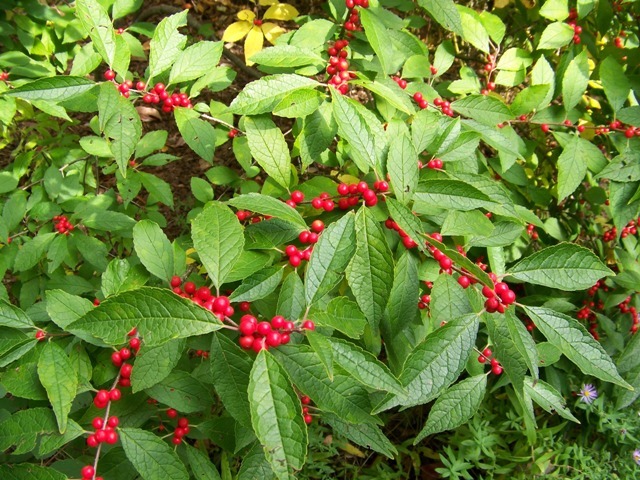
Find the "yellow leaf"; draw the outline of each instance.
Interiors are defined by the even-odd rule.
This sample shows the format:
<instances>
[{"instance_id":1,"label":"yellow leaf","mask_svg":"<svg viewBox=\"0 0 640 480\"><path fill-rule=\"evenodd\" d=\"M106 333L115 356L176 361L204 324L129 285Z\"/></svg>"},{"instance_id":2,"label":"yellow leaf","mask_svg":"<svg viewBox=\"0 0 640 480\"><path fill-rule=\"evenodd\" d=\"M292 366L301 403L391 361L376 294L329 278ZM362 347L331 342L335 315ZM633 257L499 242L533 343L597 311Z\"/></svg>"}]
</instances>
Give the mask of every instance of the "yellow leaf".
<instances>
[{"instance_id":1,"label":"yellow leaf","mask_svg":"<svg viewBox=\"0 0 640 480\"><path fill-rule=\"evenodd\" d=\"M592 97L585 95L583 95L582 99L587 102L588 108L595 109L601 109L601 106L598 100Z\"/></svg>"},{"instance_id":2,"label":"yellow leaf","mask_svg":"<svg viewBox=\"0 0 640 480\"><path fill-rule=\"evenodd\" d=\"M241 20L246 21L252 23L255 18L255 14L250 10L246 9L239 12L238 11L237 17Z\"/></svg>"},{"instance_id":3,"label":"yellow leaf","mask_svg":"<svg viewBox=\"0 0 640 480\"><path fill-rule=\"evenodd\" d=\"M279 1L275 0L260 0L259 4L262 6L267 6L276 4Z\"/></svg>"},{"instance_id":4,"label":"yellow leaf","mask_svg":"<svg viewBox=\"0 0 640 480\"><path fill-rule=\"evenodd\" d=\"M275 24L270 22L267 22L262 25L262 30L267 40L272 44L273 44L279 36L287 31Z\"/></svg>"},{"instance_id":5,"label":"yellow leaf","mask_svg":"<svg viewBox=\"0 0 640 480\"><path fill-rule=\"evenodd\" d=\"M247 65L250 66L256 63L249 60L254 54L262 50L263 46L264 37L262 31L259 27L253 27L249 32L245 41L244 47L245 51L245 60Z\"/></svg>"},{"instance_id":6,"label":"yellow leaf","mask_svg":"<svg viewBox=\"0 0 640 480\"><path fill-rule=\"evenodd\" d=\"M264 19L285 20L290 20L297 17L299 13L294 7L288 4L280 3L271 6L265 13L263 17Z\"/></svg>"},{"instance_id":7,"label":"yellow leaf","mask_svg":"<svg viewBox=\"0 0 640 480\"><path fill-rule=\"evenodd\" d=\"M252 24L246 21L242 21L238 22L235 22L229 25L226 29L222 37L222 41L227 42L235 42L243 38L252 28Z\"/></svg>"}]
</instances>

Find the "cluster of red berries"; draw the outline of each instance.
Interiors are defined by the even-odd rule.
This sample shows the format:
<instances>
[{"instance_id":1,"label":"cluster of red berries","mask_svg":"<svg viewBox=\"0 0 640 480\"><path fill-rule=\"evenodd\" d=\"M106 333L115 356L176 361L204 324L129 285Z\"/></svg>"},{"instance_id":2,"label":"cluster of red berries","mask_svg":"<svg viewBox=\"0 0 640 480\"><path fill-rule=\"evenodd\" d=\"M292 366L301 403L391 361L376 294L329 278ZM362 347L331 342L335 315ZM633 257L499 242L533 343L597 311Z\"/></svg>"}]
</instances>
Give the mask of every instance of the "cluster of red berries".
<instances>
[{"instance_id":1,"label":"cluster of red berries","mask_svg":"<svg viewBox=\"0 0 640 480\"><path fill-rule=\"evenodd\" d=\"M201 350L199 349L194 352L195 356L201 358L205 359L209 358L209 351Z\"/></svg>"},{"instance_id":2,"label":"cluster of red berries","mask_svg":"<svg viewBox=\"0 0 640 480\"><path fill-rule=\"evenodd\" d=\"M632 325L630 329L630 333L634 334L638 331L640 324L640 317L638 314L637 309L633 306L629 306L632 299L629 295L625 300L618 305L620 312L624 314L626 313L630 313L632 318Z\"/></svg>"},{"instance_id":3,"label":"cluster of red berries","mask_svg":"<svg viewBox=\"0 0 640 480\"><path fill-rule=\"evenodd\" d=\"M90 465L86 465L88 466L84 466L81 470L81 473L82 479L87 480L105 480L100 476L96 477L95 474L95 468Z\"/></svg>"},{"instance_id":4,"label":"cluster of red berries","mask_svg":"<svg viewBox=\"0 0 640 480\"><path fill-rule=\"evenodd\" d=\"M328 82L329 84L334 86L340 93L345 94L347 93L349 88L347 82L351 79L356 77L355 73L349 70L350 65L347 59L348 55L348 51L345 48L349 45L349 41L345 39L338 39L327 51L330 56L328 65L326 71L331 77ZM358 17L356 12L356 17Z\"/></svg>"},{"instance_id":5,"label":"cluster of red berries","mask_svg":"<svg viewBox=\"0 0 640 480\"><path fill-rule=\"evenodd\" d=\"M592 287L591 286L587 292L588 296L594 297L601 288L604 292L609 292L609 287L607 287L603 280L598 280Z\"/></svg>"},{"instance_id":6,"label":"cluster of red berries","mask_svg":"<svg viewBox=\"0 0 640 480\"><path fill-rule=\"evenodd\" d=\"M443 114L453 118L454 114L451 108L451 104L449 101L443 100L440 98L436 98L433 102L435 106L440 108Z\"/></svg>"},{"instance_id":7,"label":"cluster of red berries","mask_svg":"<svg viewBox=\"0 0 640 480\"><path fill-rule=\"evenodd\" d=\"M123 348L113 353L111 357L112 364L116 367L120 369L120 376L118 384L123 387L129 387L131 384L130 378L132 373L133 366L127 362L133 355L138 353L141 345L141 340L137 337L135 332L131 335L133 331L128 334L134 337L129 340L129 348Z\"/></svg>"},{"instance_id":8,"label":"cluster of red berries","mask_svg":"<svg viewBox=\"0 0 640 480\"><path fill-rule=\"evenodd\" d=\"M97 447L101 443L106 443L112 445L118 442L118 435L115 430L119 424L119 418L116 416L110 416L106 421L101 417L95 417L92 422L92 425L95 431L86 440L87 445L93 448Z\"/></svg>"},{"instance_id":9,"label":"cluster of red berries","mask_svg":"<svg viewBox=\"0 0 640 480\"><path fill-rule=\"evenodd\" d=\"M187 94L176 91L171 94L167 92L164 84L160 83L156 83L154 87L147 93L144 93L143 98L143 102L149 104L158 104L162 101L162 111L169 114L176 107L192 108L192 105ZM144 92L144 82L138 82L137 87L141 92Z\"/></svg>"},{"instance_id":10,"label":"cluster of red berries","mask_svg":"<svg viewBox=\"0 0 640 480\"><path fill-rule=\"evenodd\" d=\"M295 208L301 203L304 201L304 193L298 190L296 190L291 193L290 199L286 200L285 203L290 206L290 207Z\"/></svg>"},{"instance_id":11,"label":"cluster of red berries","mask_svg":"<svg viewBox=\"0 0 640 480\"><path fill-rule=\"evenodd\" d=\"M361 25L358 10L354 7L369 8L369 0L345 0L345 4L347 8L351 10L349 13L348 20L345 22L344 27L348 32L358 31L362 29Z\"/></svg>"},{"instance_id":12,"label":"cluster of red berries","mask_svg":"<svg viewBox=\"0 0 640 480\"><path fill-rule=\"evenodd\" d=\"M311 402L311 401L310 397L304 395L300 397L300 401L302 405L302 411L304 422L308 425L312 423L313 419L312 415L309 412L309 406Z\"/></svg>"},{"instance_id":13,"label":"cluster of red berries","mask_svg":"<svg viewBox=\"0 0 640 480\"><path fill-rule=\"evenodd\" d=\"M620 120L612 120L607 127L607 125L602 125L598 126L595 130L595 135L607 134L612 131L616 131L624 133L625 137L629 139L635 136L640 136L640 128L636 128L633 126L627 125L626 127Z\"/></svg>"},{"instance_id":14,"label":"cluster of red berries","mask_svg":"<svg viewBox=\"0 0 640 480\"><path fill-rule=\"evenodd\" d=\"M397 231L401 238L405 248L410 249L417 247L417 245L408 235L404 230L400 228L396 222L389 217L385 222L385 227L391 230Z\"/></svg>"},{"instance_id":15,"label":"cluster of red berries","mask_svg":"<svg viewBox=\"0 0 640 480\"><path fill-rule=\"evenodd\" d=\"M2 71L0 71L0 81L4 81L8 80L9 76L9 73Z\"/></svg>"},{"instance_id":16,"label":"cluster of red berries","mask_svg":"<svg viewBox=\"0 0 640 480\"><path fill-rule=\"evenodd\" d=\"M378 202L378 193L383 194L389 190L389 184L385 181L375 181L371 190L367 182L363 181L358 183L350 184L342 183L338 185L337 190L338 194L341 198L338 201L338 207L342 210L346 210L351 207L357 205L362 198L365 205L370 207L375 206ZM328 194L323 192L317 197L312 200L311 204L316 209L322 209L326 211L332 211L335 207L335 203Z\"/></svg>"},{"instance_id":17,"label":"cluster of red berries","mask_svg":"<svg viewBox=\"0 0 640 480\"><path fill-rule=\"evenodd\" d=\"M245 210L237 210L236 215L239 221L243 222L248 219L249 219L251 223L258 223L263 220L267 220L273 218L270 216L261 216Z\"/></svg>"},{"instance_id":18,"label":"cluster of red berries","mask_svg":"<svg viewBox=\"0 0 640 480\"><path fill-rule=\"evenodd\" d=\"M569 13L567 24L572 27L574 31L573 41L576 45L581 43L581 38L580 36L583 30L581 26L577 25L576 21L578 17L578 13L576 9L572 8Z\"/></svg>"},{"instance_id":19,"label":"cluster of red berries","mask_svg":"<svg viewBox=\"0 0 640 480\"><path fill-rule=\"evenodd\" d=\"M590 309L595 306L595 302L586 300L584 302L585 305L577 311L576 317L581 320L587 320L589 323L589 331L595 340L599 340L599 335L597 329L598 326L596 314Z\"/></svg>"},{"instance_id":20,"label":"cluster of red berries","mask_svg":"<svg viewBox=\"0 0 640 480\"><path fill-rule=\"evenodd\" d=\"M394 80L399 87L404 90L407 86L408 85L407 81L398 76L392 76L391 79Z\"/></svg>"},{"instance_id":21,"label":"cluster of red berries","mask_svg":"<svg viewBox=\"0 0 640 480\"><path fill-rule=\"evenodd\" d=\"M626 33L622 31L621 31L618 36L614 39L614 44L616 48L620 48L621 49L625 48L624 43L623 37L627 36L626 35Z\"/></svg>"},{"instance_id":22,"label":"cluster of red berries","mask_svg":"<svg viewBox=\"0 0 640 480\"><path fill-rule=\"evenodd\" d=\"M227 317L231 317L236 311L230 304L228 296L215 296L208 287L204 286L198 287L192 282L185 282L183 286L183 280L178 276L173 276L170 283L174 293L190 300L215 314L222 322Z\"/></svg>"},{"instance_id":23,"label":"cluster of red berries","mask_svg":"<svg viewBox=\"0 0 640 480\"><path fill-rule=\"evenodd\" d=\"M419 108L423 109L427 109L429 104L427 100L426 100L421 92L415 92L413 96L414 101L418 104Z\"/></svg>"},{"instance_id":24,"label":"cluster of red berries","mask_svg":"<svg viewBox=\"0 0 640 480\"><path fill-rule=\"evenodd\" d=\"M420 297L418 303L418 308L422 310L422 309L426 309L429 307L431 300L431 296L427 293L420 295ZM424 283L426 287L429 291L433 288L433 283L429 281L425 281Z\"/></svg>"},{"instance_id":25,"label":"cluster of red berries","mask_svg":"<svg viewBox=\"0 0 640 480\"><path fill-rule=\"evenodd\" d=\"M481 94L486 96L492 91L496 90L496 86L495 82L491 81L491 76L496 69L495 56L490 54L487 62L484 66L484 70L487 76L487 80L486 87L481 90Z\"/></svg>"},{"instance_id":26,"label":"cluster of red berries","mask_svg":"<svg viewBox=\"0 0 640 480\"><path fill-rule=\"evenodd\" d=\"M60 234L69 235L70 232L74 230L75 226L71 224L66 216L54 216L53 219L54 227Z\"/></svg>"},{"instance_id":27,"label":"cluster of red berries","mask_svg":"<svg viewBox=\"0 0 640 480\"><path fill-rule=\"evenodd\" d=\"M421 161L419 159L418 164L419 169L426 168L437 170L442 170L444 166L444 162L441 159L437 158L433 158L430 160L425 164Z\"/></svg>"},{"instance_id":28,"label":"cluster of red berries","mask_svg":"<svg viewBox=\"0 0 640 480\"><path fill-rule=\"evenodd\" d=\"M46 337L46 332L42 330L37 330L34 336L35 339L39 341L43 341Z\"/></svg>"},{"instance_id":29,"label":"cluster of red berries","mask_svg":"<svg viewBox=\"0 0 640 480\"><path fill-rule=\"evenodd\" d=\"M286 320L283 316L277 315L272 318L270 322L264 321L258 322L257 318L252 315L244 315L240 320L239 328L238 329L241 335L239 338L239 345L244 349L252 349L256 352L273 347L277 347L289 343L291 333L296 331L300 332L304 330L315 330L315 325L313 321L309 320L305 320L298 328L294 322Z\"/></svg>"},{"instance_id":30,"label":"cluster of red berries","mask_svg":"<svg viewBox=\"0 0 640 480\"><path fill-rule=\"evenodd\" d=\"M499 375L503 372L503 368L495 357L492 358L493 353L487 346L482 352L478 358L479 363L483 364L490 359L490 363L493 374Z\"/></svg>"},{"instance_id":31,"label":"cluster of red berries","mask_svg":"<svg viewBox=\"0 0 640 480\"><path fill-rule=\"evenodd\" d=\"M285 253L289 260L290 265L295 268L299 267L303 260L309 261L313 249L313 245L318 242L319 236L325 227L324 222L318 219L313 221L311 226L311 230L301 232L298 237L299 241L303 244L309 244L310 246L304 250L300 250L294 245L287 245L285 248Z\"/></svg>"},{"instance_id":32,"label":"cluster of red berries","mask_svg":"<svg viewBox=\"0 0 640 480\"><path fill-rule=\"evenodd\" d=\"M535 225L531 224L528 224L526 230L529 237L531 237L532 240L536 240L540 237L539 236L535 228Z\"/></svg>"},{"instance_id":33,"label":"cluster of red berries","mask_svg":"<svg viewBox=\"0 0 640 480\"><path fill-rule=\"evenodd\" d=\"M186 417L179 418L171 440L174 445L179 445L182 441L183 437L187 435L190 431L189 422ZM166 412L167 418L173 419L178 416L178 412L174 408L169 408Z\"/></svg>"},{"instance_id":34,"label":"cluster of red berries","mask_svg":"<svg viewBox=\"0 0 640 480\"><path fill-rule=\"evenodd\" d=\"M482 289L482 293L486 300L484 305L487 312L492 313L496 312L504 313L507 307L516 301L516 294L505 282L497 282L497 276L493 273L489 273L489 275L495 283L493 290L485 285Z\"/></svg>"}]
</instances>

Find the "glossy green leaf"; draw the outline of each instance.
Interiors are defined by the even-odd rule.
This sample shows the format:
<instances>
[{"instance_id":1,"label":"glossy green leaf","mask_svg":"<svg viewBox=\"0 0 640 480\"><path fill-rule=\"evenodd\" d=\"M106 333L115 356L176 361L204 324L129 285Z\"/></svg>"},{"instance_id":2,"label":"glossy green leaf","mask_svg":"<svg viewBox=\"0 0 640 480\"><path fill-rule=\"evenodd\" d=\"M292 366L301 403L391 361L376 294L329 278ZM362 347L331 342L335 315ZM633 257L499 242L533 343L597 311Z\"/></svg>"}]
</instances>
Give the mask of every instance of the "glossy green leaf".
<instances>
[{"instance_id":1,"label":"glossy green leaf","mask_svg":"<svg viewBox=\"0 0 640 480\"><path fill-rule=\"evenodd\" d=\"M367 40L376 54L377 58L381 65L383 72L387 74L393 73L389 69L393 60L394 52L387 33L387 29L383 21L374 13L368 9L361 9L359 12L361 21Z\"/></svg>"},{"instance_id":2,"label":"glossy green leaf","mask_svg":"<svg viewBox=\"0 0 640 480\"><path fill-rule=\"evenodd\" d=\"M174 269L173 249L167 237L159 226L154 222L150 220L141 220L133 229L133 234L134 248L140 260L147 270L154 275L162 280L169 281L173 275Z\"/></svg>"},{"instance_id":3,"label":"glossy green leaf","mask_svg":"<svg viewBox=\"0 0 640 480\"><path fill-rule=\"evenodd\" d=\"M617 62L613 56L607 56L601 62L599 68L600 77L605 94L614 112L618 112L624 105L628 97L630 90L630 84L621 65Z\"/></svg>"},{"instance_id":4,"label":"glossy green leaf","mask_svg":"<svg viewBox=\"0 0 640 480\"><path fill-rule=\"evenodd\" d=\"M276 290L278 286L281 282L283 277L284 271L282 266L274 266L262 270L252 275L244 280L241 285L236 288L229 298L232 302L250 302L264 298Z\"/></svg>"},{"instance_id":5,"label":"glossy green leaf","mask_svg":"<svg viewBox=\"0 0 640 480\"><path fill-rule=\"evenodd\" d=\"M333 117L332 104L328 102L324 102L316 111L309 115L304 120L304 126L301 135L299 136L300 150L300 155L304 166L308 166L314 163L319 157L331 145L337 132L337 125Z\"/></svg>"},{"instance_id":6,"label":"glossy green leaf","mask_svg":"<svg viewBox=\"0 0 640 480\"><path fill-rule=\"evenodd\" d=\"M588 166L593 162L604 162L604 157L601 151L592 143L577 136L575 136L565 147L558 159L558 201L562 200L574 192L580 185L586 175Z\"/></svg>"},{"instance_id":7,"label":"glossy green leaf","mask_svg":"<svg viewBox=\"0 0 640 480\"><path fill-rule=\"evenodd\" d=\"M455 101L451 104L451 108L455 111L463 115L474 119L481 123L491 126L493 126L512 119L513 116L508 106L496 97L481 95L470 95L461 99Z\"/></svg>"},{"instance_id":8,"label":"glossy green leaf","mask_svg":"<svg viewBox=\"0 0 640 480\"><path fill-rule=\"evenodd\" d=\"M22 463L14 465L0 465L0 477L4 480L67 480L67 476L53 469L52 467L40 466L30 463Z\"/></svg>"},{"instance_id":9,"label":"glossy green leaf","mask_svg":"<svg viewBox=\"0 0 640 480\"><path fill-rule=\"evenodd\" d=\"M472 9L458 4L456 7L460 15L462 27L462 38L479 50L485 53L489 53L489 42L490 40L489 35L480 19L480 15Z\"/></svg>"},{"instance_id":10,"label":"glossy green leaf","mask_svg":"<svg viewBox=\"0 0 640 480\"><path fill-rule=\"evenodd\" d=\"M73 400L75 399L78 382L77 373L65 351L58 345L54 342L50 340L42 349L38 363L38 375L42 384L47 392L48 399L52 406L55 414L60 433L65 433L67 426L67 420Z\"/></svg>"},{"instance_id":11,"label":"glossy green leaf","mask_svg":"<svg viewBox=\"0 0 640 480\"><path fill-rule=\"evenodd\" d=\"M431 205L436 205L440 208L455 209L465 211L485 207L491 204L491 199L486 195L473 186L458 180L434 180L425 181L420 183L414 197L417 201L424 202Z\"/></svg>"},{"instance_id":12,"label":"glossy green leaf","mask_svg":"<svg viewBox=\"0 0 640 480\"><path fill-rule=\"evenodd\" d=\"M251 61L264 66L271 67L290 68L321 63L324 61L322 57L314 51L308 48L302 48L296 45L282 44L265 48L251 56Z\"/></svg>"},{"instance_id":13,"label":"glossy green leaf","mask_svg":"<svg viewBox=\"0 0 640 480\"><path fill-rule=\"evenodd\" d=\"M193 244L215 287L219 289L232 270L243 250L244 240L243 229L237 218L229 208L220 202L210 202L192 222L192 232Z\"/></svg>"},{"instance_id":14,"label":"glossy green leaf","mask_svg":"<svg viewBox=\"0 0 640 480\"><path fill-rule=\"evenodd\" d=\"M312 79L298 75L290 74L278 74L261 78L250 83L240 92L232 102L230 106L231 112L241 115L254 115L271 112L276 105L281 101L284 96L298 89L319 86L318 82Z\"/></svg>"},{"instance_id":15,"label":"glossy green leaf","mask_svg":"<svg viewBox=\"0 0 640 480\"><path fill-rule=\"evenodd\" d=\"M190 148L207 162L212 163L215 150L216 138L216 132L214 127L207 121L200 118L200 114L194 110L186 108L175 108L174 114L178 128L182 137Z\"/></svg>"},{"instance_id":16,"label":"glossy green leaf","mask_svg":"<svg viewBox=\"0 0 640 480\"><path fill-rule=\"evenodd\" d=\"M47 233L41 233L23 244L21 248L15 256L14 269L20 272L28 270L36 266L42 258L50 244L54 241L56 234L52 232Z\"/></svg>"},{"instance_id":17,"label":"glossy green leaf","mask_svg":"<svg viewBox=\"0 0 640 480\"><path fill-rule=\"evenodd\" d=\"M332 95L333 115L337 123L339 135L348 142L350 147L349 154L360 171L364 173L376 168L377 160L375 146L375 140L372 132L365 119L354 105L354 100L346 98L332 89Z\"/></svg>"},{"instance_id":18,"label":"glossy green leaf","mask_svg":"<svg viewBox=\"0 0 640 480\"><path fill-rule=\"evenodd\" d=\"M613 273L594 253L583 247L569 243L562 243L557 245L545 248L523 259L510 269L508 274L519 280L531 283L569 291L582 290L590 287L598 280Z\"/></svg>"},{"instance_id":19,"label":"glossy green leaf","mask_svg":"<svg viewBox=\"0 0 640 480\"><path fill-rule=\"evenodd\" d=\"M257 193L247 193L249 194L240 195L229 200L228 204L238 209L248 210L252 212L277 218L288 222L298 227L300 231L309 229L305 221L297 210L291 207L282 201L270 196Z\"/></svg>"},{"instance_id":20,"label":"glossy green leaf","mask_svg":"<svg viewBox=\"0 0 640 480\"><path fill-rule=\"evenodd\" d=\"M324 103L326 96L320 92L311 88L295 90L287 95L274 107L273 114L277 116L289 118L302 118L311 114L317 110L320 105Z\"/></svg>"},{"instance_id":21,"label":"glossy green leaf","mask_svg":"<svg viewBox=\"0 0 640 480\"><path fill-rule=\"evenodd\" d=\"M335 297L321 310L312 310L312 317L315 321L317 325L329 327L339 331L348 337L356 339L361 336L367 323L366 318L356 303L350 300L346 297Z\"/></svg>"},{"instance_id":22,"label":"glossy green leaf","mask_svg":"<svg viewBox=\"0 0 640 480\"><path fill-rule=\"evenodd\" d=\"M278 347L273 354L283 366L296 386L303 394L308 395L321 410L332 412L342 419L352 423L380 423L379 419L371 415L371 405L368 391L351 377L337 368L334 369L333 380L329 379L325 368L315 352L308 346L301 344L299 345L287 345Z\"/></svg>"},{"instance_id":23,"label":"glossy green leaf","mask_svg":"<svg viewBox=\"0 0 640 480\"><path fill-rule=\"evenodd\" d=\"M407 393L402 396L389 395L374 409L374 413L386 410L398 405L407 407L427 403L437 397L451 384L456 380L464 368L475 343L479 322L477 315L473 314L468 314L450 321L427 336L425 340L417 346L407 359L399 378Z\"/></svg>"},{"instance_id":24,"label":"glossy green leaf","mask_svg":"<svg viewBox=\"0 0 640 480\"><path fill-rule=\"evenodd\" d=\"M418 0L418 4L423 8L441 25L445 28L461 36L463 32L462 20L453 0Z\"/></svg>"},{"instance_id":25,"label":"glossy green leaf","mask_svg":"<svg viewBox=\"0 0 640 480\"><path fill-rule=\"evenodd\" d=\"M165 441L151 432L136 428L118 428L123 449L127 457L143 480L156 480L160 478L168 480L189 480L189 475L185 467L172 447Z\"/></svg>"},{"instance_id":26,"label":"glossy green leaf","mask_svg":"<svg viewBox=\"0 0 640 480\"><path fill-rule=\"evenodd\" d=\"M353 213L348 213L339 220L328 226L323 232L314 248L305 273L305 296L307 305L311 305L336 287L342 277L345 268L349 262L355 250L355 222Z\"/></svg>"},{"instance_id":27,"label":"glossy green leaf","mask_svg":"<svg viewBox=\"0 0 640 480\"><path fill-rule=\"evenodd\" d=\"M217 65L221 57L223 49L223 42L219 42L201 41L188 47L179 53L171 70L169 81L170 85L196 79L210 72L213 66Z\"/></svg>"},{"instance_id":28,"label":"glossy green leaf","mask_svg":"<svg viewBox=\"0 0 640 480\"><path fill-rule=\"evenodd\" d=\"M278 300L277 309L278 314L290 319L299 319L305 310L306 306L304 291L304 285L300 277L296 271L288 274L283 283L280 292Z\"/></svg>"},{"instance_id":29,"label":"glossy green leaf","mask_svg":"<svg viewBox=\"0 0 640 480\"><path fill-rule=\"evenodd\" d=\"M284 370L267 351L263 350L258 355L251 370L248 389L248 394L251 413L251 420L253 428L264 449L265 455L278 479L294 479L296 471L302 468L305 462L308 439L306 426L303 421L299 400Z\"/></svg>"},{"instance_id":30,"label":"glossy green leaf","mask_svg":"<svg viewBox=\"0 0 640 480\"><path fill-rule=\"evenodd\" d=\"M587 331L583 325L576 320L566 315L544 307L532 307L524 306L523 308L537 327L551 344L555 346L586 375L592 375L605 381L629 388L628 384L620 376L615 365L603 348Z\"/></svg>"},{"instance_id":31,"label":"glossy green leaf","mask_svg":"<svg viewBox=\"0 0 640 480\"><path fill-rule=\"evenodd\" d=\"M288 145L282 132L271 119L269 116L260 116L256 117L248 117L245 121L245 127L249 148L253 157L269 176L280 185L286 189L289 187L291 179L291 158Z\"/></svg>"},{"instance_id":32,"label":"glossy green leaf","mask_svg":"<svg viewBox=\"0 0 640 480\"><path fill-rule=\"evenodd\" d=\"M487 378L485 374L482 374L465 379L451 387L438 398L431 409L426 423L424 427L417 436L413 442L414 446L427 436L440 432L454 429L463 424L473 417L479 408L485 395L487 383Z\"/></svg>"},{"instance_id":33,"label":"glossy green leaf","mask_svg":"<svg viewBox=\"0 0 640 480\"><path fill-rule=\"evenodd\" d=\"M375 356L352 343L338 339L328 338L335 362L352 375L357 381L370 388L378 390L382 390L400 395L404 394L404 390L398 381L383 363L379 362Z\"/></svg>"},{"instance_id":34,"label":"glossy green leaf","mask_svg":"<svg viewBox=\"0 0 640 480\"><path fill-rule=\"evenodd\" d=\"M165 378L151 387L145 389L149 396L168 406L186 414L202 411L208 408L213 404L213 400L210 389L205 386L202 382L189 373L181 370L174 370Z\"/></svg>"},{"instance_id":35,"label":"glossy green leaf","mask_svg":"<svg viewBox=\"0 0 640 480\"><path fill-rule=\"evenodd\" d=\"M221 322L206 309L178 296L169 290L149 287L145 287L137 290L123 292L108 298L97 307L67 327L69 332L77 331L89 333L110 345L120 345L127 339L127 333L136 326L146 346L160 345L171 339L182 338L213 332L221 328Z\"/></svg>"},{"instance_id":36,"label":"glossy green leaf","mask_svg":"<svg viewBox=\"0 0 640 480\"><path fill-rule=\"evenodd\" d=\"M68 76L60 76L56 77L39 79L22 85L4 93L4 95L21 98L30 101L39 101L58 102L68 100L92 89L96 84L90 80L82 77Z\"/></svg>"},{"instance_id":37,"label":"glossy green leaf","mask_svg":"<svg viewBox=\"0 0 640 480\"><path fill-rule=\"evenodd\" d=\"M387 169L396 199L402 203L406 204L411 200L418 183L419 174L418 161L418 155L409 135L403 134L390 140L389 151L387 161Z\"/></svg>"},{"instance_id":38,"label":"glossy green leaf","mask_svg":"<svg viewBox=\"0 0 640 480\"><path fill-rule=\"evenodd\" d=\"M225 336L213 334L210 352L211 364L211 372L215 389L226 409L239 423L246 426L250 426L250 411L247 391L252 363L251 359L236 343Z\"/></svg>"},{"instance_id":39,"label":"glossy green leaf","mask_svg":"<svg viewBox=\"0 0 640 480\"><path fill-rule=\"evenodd\" d=\"M4 451L13 446L16 448L11 452L14 456L29 452L34 449L39 438L43 435L51 434L58 432L58 428L55 416L51 408L41 407L18 410L8 418L0 422L0 451Z\"/></svg>"},{"instance_id":40,"label":"glossy green leaf","mask_svg":"<svg viewBox=\"0 0 640 480\"><path fill-rule=\"evenodd\" d=\"M578 419L566 407L566 401L554 387L547 383L541 380L535 380L530 377L526 377L524 384L525 392L542 408L549 413L557 412L561 417L579 424Z\"/></svg>"},{"instance_id":41,"label":"glossy green leaf","mask_svg":"<svg viewBox=\"0 0 640 480\"><path fill-rule=\"evenodd\" d=\"M33 322L25 312L19 308L3 300L0 300L0 326L21 329L34 328Z\"/></svg>"},{"instance_id":42,"label":"glossy green leaf","mask_svg":"<svg viewBox=\"0 0 640 480\"><path fill-rule=\"evenodd\" d=\"M537 48L538 50L551 49L557 49L569 44L572 40L575 32L572 27L565 23L561 22L555 22L548 25L542 33Z\"/></svg>"},{"instance_id":43,"label":"glossy green leaf","mask_svg":"<svg viewBox=\"0 0 640 480\"><path fill-rule=\"evenodd\" d=\"M187 23L187 16L188 10L184 10L173 15L163 18L155 29L153 36L150 42L148 78L150 80L169 69L179 56L186 44L187 37L179 32L178 28L185 26Z\"/></svg>"},{"instance_id":44,"label":"glossy green leaf","mask_svg":"<svg viewBox=\"0 0 640 480\"><path fill-rule=\"evenodd\" d=\"M152 347L146 346L136 355L135 368L132 370L131 379L132 392L135 393L151 387L164 380L173 370L177 366L185 347L185 339L175 339L158 346Z\"/></svg>"},{"instance_id":45,"label":"glossy green leaf","mask_svg":"<svg viewBox=\"0 0 640 480\"><path fill-rule=\"evenodd\" d=\"M564 107L567 112L574 108L580 101L585 92L588 85L590 74L587 51L585 50L575 57L569 64L565 72L562 82L562 91Z\"/></svg>"},{"instance_id":46,"label":"glossy green leaf","mask_svg":"<svg viewBox=\"0 0 640 480\"><path fill-rule=\"evenodd\" d=\"M116 56L116 34L106 9L98 0L79 0L76 4L76 15L84 28L89 34L92 40L95 49L109 66L113 66Z\"/></svg>"}]
</instances>

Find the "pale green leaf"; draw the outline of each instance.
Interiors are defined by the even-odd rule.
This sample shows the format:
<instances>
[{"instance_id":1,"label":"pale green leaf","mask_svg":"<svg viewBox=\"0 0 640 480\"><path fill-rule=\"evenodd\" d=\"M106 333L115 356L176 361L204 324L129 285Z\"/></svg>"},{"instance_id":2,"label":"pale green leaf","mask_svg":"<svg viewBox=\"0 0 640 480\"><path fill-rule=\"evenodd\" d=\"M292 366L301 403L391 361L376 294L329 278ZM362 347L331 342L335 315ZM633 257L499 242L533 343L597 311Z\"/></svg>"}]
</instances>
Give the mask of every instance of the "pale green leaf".
<instances>
[{"instance_id":1,"label":"pale green leaf","mask_svg":"<svg viewBox=\"0 0 640 480\"><path fill-rule=\"evenodd\" d=\"M150 81L151 80L171 67L181 53L187 41L187 37L178 32L178 28L186 25L188 10L184 10L173 15L163 18L155 29L153 36L150 42L149 65L149 71L148 76Z\"/></svg>"},{"instance_id":2,"label":"pale green leaf","mask_svg":"<svg viewBox=\"0 0 640 480\"><path fill-rule=\"evenodd\" d=\"M265 77L254 81L245 86L242 90L235 98L230 106L231 112L241 115L253 115L271 112L275 106L279 103L286 94L301 88L315 87L320 84L312 79L298 75L290 74L279 74Z\"/></svg>"},{"instance_id":3,"label":"pale green leaf","mask_svg":"<svg viewBox=\"0 0 640 480\"><path fill-rule=\"evenodd\" d=\"M167 237L159 226L154 222L150 220L141 220L133 229L133 236L134 248L140 260L147 270L154 275L162 280L169 281L174 273L174 263L172 246Z\"/></svg>"},{"instance_id":4,"label":"pale green leaf","mask_svg":"<svg viewBox=\"0 0 640 480\"><path fill-rule=\"evenodd\" d=\"M271 119L269 116L260 116L258 117L248 117L245 121L245 127L249 148L253 157L269 176L280 185L288 190L291 180L291 158L288 146L282 132Z\"/></svg>"}]
</instances>

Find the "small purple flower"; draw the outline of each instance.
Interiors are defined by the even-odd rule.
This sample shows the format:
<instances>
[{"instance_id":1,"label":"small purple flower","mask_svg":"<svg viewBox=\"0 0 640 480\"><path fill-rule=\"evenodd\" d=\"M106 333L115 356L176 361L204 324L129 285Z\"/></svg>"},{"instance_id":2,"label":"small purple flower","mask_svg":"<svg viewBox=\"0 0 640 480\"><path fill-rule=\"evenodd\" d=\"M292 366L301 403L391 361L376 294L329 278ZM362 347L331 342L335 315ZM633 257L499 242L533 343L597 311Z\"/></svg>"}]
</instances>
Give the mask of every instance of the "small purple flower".
<instances>
[{"instance_id":1,"label":"small purple flower","mask_svg":"<svg viewBox=\"0 0 640 480\"><path fill-rule=\"evenodd\" d=\"M635 451L634 449L633 456L634 460L636 463L636 464L640 465L640 449L636 449Z\"/></svg>"},{"instance_id":2,"label":"small purple flower","mask_svg":"<svg viewBox=\"0 0 640 480\"><path fill-rule=\"evenodd\" d=\"M582 387L578 395L583 402L588 404L592 404L598 397L598 393L595 387L591 384L586 384L582 386Z\"/></svg>"}]
</instances>

